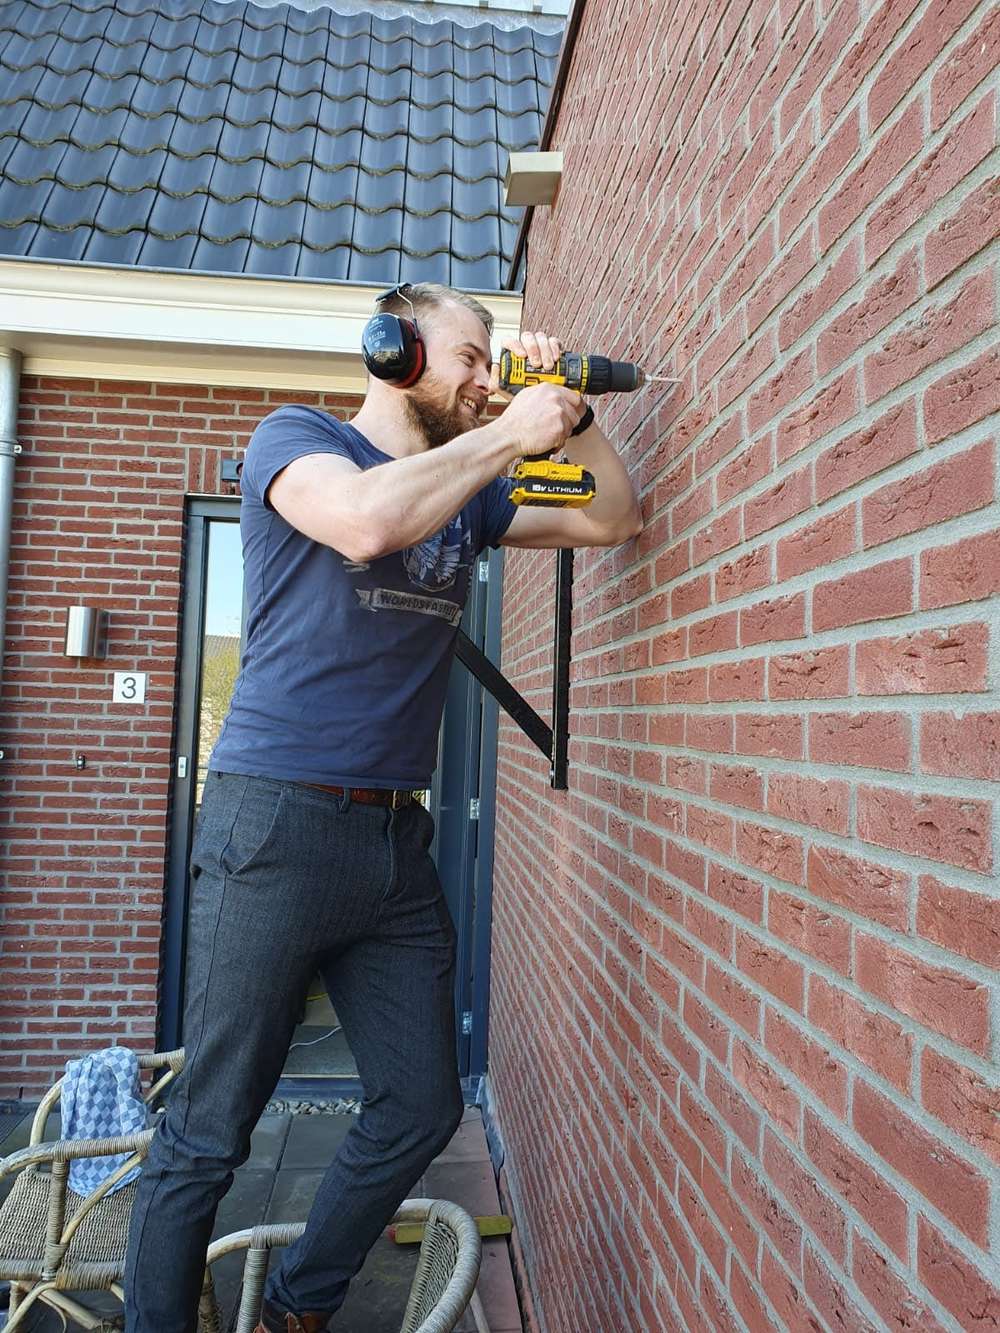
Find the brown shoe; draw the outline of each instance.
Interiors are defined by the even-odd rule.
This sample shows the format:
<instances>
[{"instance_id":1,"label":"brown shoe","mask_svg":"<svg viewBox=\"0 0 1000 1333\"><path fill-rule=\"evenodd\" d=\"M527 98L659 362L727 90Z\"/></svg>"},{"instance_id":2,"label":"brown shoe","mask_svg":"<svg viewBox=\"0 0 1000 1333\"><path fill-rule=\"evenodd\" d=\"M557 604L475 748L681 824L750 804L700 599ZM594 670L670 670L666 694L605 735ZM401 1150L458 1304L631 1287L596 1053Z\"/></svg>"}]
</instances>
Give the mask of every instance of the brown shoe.
<instances>
[{"instance_id":1,"label":"brown shoe","mask_svg":"<svg viewBox=\"0 0 1000 1333\"><path fill-rule=\"evenodd\" d=\"M307 1312L299 1314L281 1312L265 1301L261 1313L261 1321L255 1328L254 1333L325 1333L330 1314L321 1312Z\"/></svg>"}]
</instances>

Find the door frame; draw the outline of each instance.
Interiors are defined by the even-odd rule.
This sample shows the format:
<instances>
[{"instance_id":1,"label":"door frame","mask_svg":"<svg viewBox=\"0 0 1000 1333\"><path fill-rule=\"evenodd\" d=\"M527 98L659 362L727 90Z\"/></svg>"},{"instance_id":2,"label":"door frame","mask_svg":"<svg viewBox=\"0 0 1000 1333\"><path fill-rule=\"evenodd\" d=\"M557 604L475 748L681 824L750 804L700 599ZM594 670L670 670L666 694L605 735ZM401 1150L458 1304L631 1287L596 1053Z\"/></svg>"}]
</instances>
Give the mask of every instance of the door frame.
<instances>
[{"instance_id":1,"label":"door frame","mask_svg":"<svg viewBox=\"0 0 1000 1333\"><path fill-rule=\"evenodd\" d=\"M491 914L498 705L471 674L456 663L449 686L439 741L438 764L431 788L430 809L438 826L433 847L458 934L455 1005L460 1075L466 1092L474 1094L487 1066ZM201 652L205 617L209 524L213 521L238 522L240 498L193 496L185 500L180 638L176 678L176 704L168 824L158 1049L171 1049L180 1044L190 883L188 871L193 830L197 770L194 762L199 726ZM462 627L494 661L500 653L503 551L491 550L476 561ZM286 1095L334 1092L345 1094L359 1087L358 1079L331 1076L307 1079L283 1076L277 1088ZM469 818L472 800L479 801L479 820ZM469 743L478 731L478 745Z\"/></svg>"}]
</instances>

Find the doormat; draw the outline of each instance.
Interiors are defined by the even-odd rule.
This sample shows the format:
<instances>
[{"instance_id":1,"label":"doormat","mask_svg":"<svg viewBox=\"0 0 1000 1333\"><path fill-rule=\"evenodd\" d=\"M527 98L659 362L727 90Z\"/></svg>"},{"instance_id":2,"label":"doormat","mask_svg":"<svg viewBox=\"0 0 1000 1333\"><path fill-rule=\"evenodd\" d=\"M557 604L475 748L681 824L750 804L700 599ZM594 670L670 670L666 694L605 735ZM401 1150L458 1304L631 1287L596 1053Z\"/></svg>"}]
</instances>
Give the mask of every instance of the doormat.
<instances>
[{"instance_id":1,"label":"doormat","mask_svg":"<svg viewBox=\"0 0 1000 1333\"><path fill-rule=\"evenodd\" d=\"M361 1109L361 1099L348 1097L316 1101L310 1101L295 1099L276 1099L268 1102L264 1112L276 1114L309 1115L358 1114Z\"/></svg>"}]
</instances>

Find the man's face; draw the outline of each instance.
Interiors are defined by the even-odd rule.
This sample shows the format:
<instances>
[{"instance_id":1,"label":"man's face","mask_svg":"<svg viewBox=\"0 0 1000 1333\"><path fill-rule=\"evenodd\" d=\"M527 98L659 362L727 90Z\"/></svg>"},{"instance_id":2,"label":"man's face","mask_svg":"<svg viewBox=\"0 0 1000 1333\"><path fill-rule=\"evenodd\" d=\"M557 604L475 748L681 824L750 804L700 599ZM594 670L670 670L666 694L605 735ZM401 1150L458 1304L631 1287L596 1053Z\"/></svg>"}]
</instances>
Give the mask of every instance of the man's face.
<instances>
[{"instance_id":1,"label":"man's face","mask_svg":"<svg viewBox=\"0 0 1000 1333\"><path fill-rule=\"evenodd\" d=\"M420 330L426 346L427 366L419 381L406 393L405 400L411 421L424 436L430 448L435 448L480 425L489 394L491 357L489 338L484 326L474 312L463 306L448 305L420 318Z\"/></svg>"}]
</instances>

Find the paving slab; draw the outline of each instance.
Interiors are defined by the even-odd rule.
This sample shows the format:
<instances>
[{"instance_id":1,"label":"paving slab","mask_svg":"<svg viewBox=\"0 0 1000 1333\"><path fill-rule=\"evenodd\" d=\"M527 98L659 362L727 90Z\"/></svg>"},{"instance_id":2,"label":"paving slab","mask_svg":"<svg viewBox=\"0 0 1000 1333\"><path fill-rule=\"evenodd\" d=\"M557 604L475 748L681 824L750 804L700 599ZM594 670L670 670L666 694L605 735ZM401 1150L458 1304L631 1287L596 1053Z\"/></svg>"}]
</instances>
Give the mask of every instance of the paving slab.
<instances>
[{"instance_id":1,"label":"paving slab","mask_svg":"<svg viewBox=\"0 0 1000 1333\"><path fill-rule=\"evenodd\" d=\"M351 1126L350 1114L291 1115L266 1113L254 1132L248 1162L236 1172L232 1188L220 1205L213 1234L214 1238L262 1222L304 1220L326 1168ZM347 1300L330 1325L331 1333L398 1333L419 1249L418 1245L398 1245L384 1236L375 1245L349 1288ZM415 1197L446 1197L475 1215L500 1214L501 1210L479 1109L470 1106L452 1140L410 1192ZM506 1237L491 1237L483 1240L483 1258L478 1288L491 1333L523 1333ZM243 1254L235 1253L215 1265L216 1288L224 1316L224 1327L232 1328L238 1306ZM3 1156L27 1142L31 1116L23 1116L0 1146ZM61 1326L55 1315L43 1311L31 1328L33 1333L59 1333ZM475 1333L476 1326L471 1310L467 1310L455 1333ZM50 1137L57 1136L58 1120L50 1121ZM85 1303L98 1305L97 1299L88 1295Z\"/></svg>"}]
</instances>

